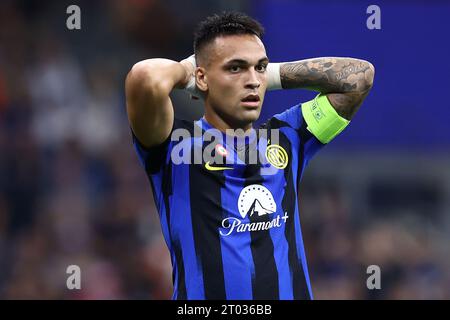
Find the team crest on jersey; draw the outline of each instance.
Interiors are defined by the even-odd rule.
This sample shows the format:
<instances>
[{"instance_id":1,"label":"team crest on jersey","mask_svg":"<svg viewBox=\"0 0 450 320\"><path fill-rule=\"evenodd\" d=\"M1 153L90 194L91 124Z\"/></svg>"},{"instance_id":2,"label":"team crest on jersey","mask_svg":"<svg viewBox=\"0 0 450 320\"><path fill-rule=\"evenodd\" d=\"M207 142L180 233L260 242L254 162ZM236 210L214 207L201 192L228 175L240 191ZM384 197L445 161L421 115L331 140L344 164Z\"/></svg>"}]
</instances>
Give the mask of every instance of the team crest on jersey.
<instances>
[{"instance_id":1,"label":"team crest on jersey","mask_svg":"<svg viewBox=\"0 0 450 320\"><path fill-rule=\"evenodd\" d=\"M271 144L267 146L265 155L269 163L278 169L282 169L286 168L289 159L287 153L284 148L277 144Z\"/></svg>"}]
</instances>

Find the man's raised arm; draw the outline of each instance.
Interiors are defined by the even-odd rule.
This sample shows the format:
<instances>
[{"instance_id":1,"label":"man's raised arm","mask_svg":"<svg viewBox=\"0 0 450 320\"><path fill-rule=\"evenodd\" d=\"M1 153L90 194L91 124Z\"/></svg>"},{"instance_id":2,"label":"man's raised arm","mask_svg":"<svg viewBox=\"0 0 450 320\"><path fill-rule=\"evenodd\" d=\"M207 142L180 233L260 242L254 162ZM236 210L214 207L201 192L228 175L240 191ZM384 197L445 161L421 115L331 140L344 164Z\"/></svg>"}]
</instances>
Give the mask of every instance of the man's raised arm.
<instances>
[{"instance_id":1,"label":"man's raised arm","mask_svg":"<svg viewBox=\"0 0 450 320\"><path fill-rule=\"evenodd\" d=\"M372 87L375 72L374 67L370 62L363 60L351 58L327 57L281 63L279 68L282 89L300 88L314 90L326 95L331 104L340 116L348 120L351 120Z\"/></svg>"},{"instance_id":2,"label":"man's raised arm","mask_svg":"<svg viewBox=\"0 0 450 320\"><path fill-rule=\"evenodd\" d=\"M186 60L179 62L166 59L149 59L138 62L134 65L128 74L125 82L126 100L128 118L132 129L139 141L146 147L150 147L158 145L165 141L171 132L174 116L174 112L172 103L169 97L170 92L175 88L184 88L188 82L194 71L194 66Z\"/></svg>"}]
</instances>

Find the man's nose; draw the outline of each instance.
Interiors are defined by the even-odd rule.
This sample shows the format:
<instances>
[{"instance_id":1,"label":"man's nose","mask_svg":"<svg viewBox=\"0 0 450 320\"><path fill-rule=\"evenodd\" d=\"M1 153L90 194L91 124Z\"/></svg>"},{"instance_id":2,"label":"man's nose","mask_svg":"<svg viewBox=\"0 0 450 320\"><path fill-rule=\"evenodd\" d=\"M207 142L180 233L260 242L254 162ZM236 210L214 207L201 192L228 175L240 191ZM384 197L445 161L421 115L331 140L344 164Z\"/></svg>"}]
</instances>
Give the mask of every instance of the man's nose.
<instances>
[{"instance_id":1,"label":"man's nose","mask_svg":"<svg viewBox=\"0 0 450 320\"><path fill-rule=\"evenodd\" d=\"M259 88L259 87L261 84L260 80L256 71L254 70L249 70L248 75L248 77L246 83L246 87L254 89L255 88Z\"/></svg>"}]
</instances>

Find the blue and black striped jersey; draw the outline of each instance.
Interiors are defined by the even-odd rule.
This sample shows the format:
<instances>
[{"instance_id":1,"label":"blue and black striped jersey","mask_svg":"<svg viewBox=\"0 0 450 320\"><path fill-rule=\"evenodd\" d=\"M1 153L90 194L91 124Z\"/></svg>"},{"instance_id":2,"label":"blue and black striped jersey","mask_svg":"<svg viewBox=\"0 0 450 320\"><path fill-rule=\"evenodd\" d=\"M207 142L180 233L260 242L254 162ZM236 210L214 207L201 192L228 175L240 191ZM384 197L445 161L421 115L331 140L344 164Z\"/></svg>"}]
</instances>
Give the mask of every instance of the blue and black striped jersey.
<instances>
[{"instance_id":1,"label":"blue and black striped jersey","mask_svg":"<svg viewBox=\"0 0 450 320\"><path fill-rule=\"evenodd\" d=\"M133 143L151 183L164 237L170 252L173 270L174 299L311 299L312 295L302 235L298 203L298 185L307 164L314 154L324 145L308 131L299 104L271 118L262 126L240 139L221 133L213 139L205 139L206 133L213 128L203 118L194 122L175 119L171 136L160 146L147 149L133 135ZM207 150L219 161L210 161L202 157L195 159L196 152L204 155ZM250 151L257 149L256 161L250 161ZM181 140L175 137L184 136Z\"/></svg>"}]
</instances>

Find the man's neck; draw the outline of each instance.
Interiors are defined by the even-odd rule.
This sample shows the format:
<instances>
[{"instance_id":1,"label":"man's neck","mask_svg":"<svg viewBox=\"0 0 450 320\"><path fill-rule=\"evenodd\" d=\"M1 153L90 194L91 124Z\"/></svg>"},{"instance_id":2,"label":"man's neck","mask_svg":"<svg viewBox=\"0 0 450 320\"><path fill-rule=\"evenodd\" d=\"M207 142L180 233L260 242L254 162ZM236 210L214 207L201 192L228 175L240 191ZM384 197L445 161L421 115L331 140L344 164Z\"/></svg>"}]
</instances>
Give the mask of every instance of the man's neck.
<instances>
[{"instance_id":1,"label":"man's neck","mask_svg":"<svg viewBox=\"0 0 450 320\"><path fill-rule=\"evenodd\" d=\"M224 133L229 134L233 132L239 133L239 131L244 132L244 136L250 134L252 127L252 123L250 123L243 125L228 123L227 121L216 114L208 113L210 112L205 112L204 117L205 120L213 127Z\"/></svg>"}]
</instances>

